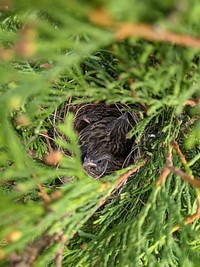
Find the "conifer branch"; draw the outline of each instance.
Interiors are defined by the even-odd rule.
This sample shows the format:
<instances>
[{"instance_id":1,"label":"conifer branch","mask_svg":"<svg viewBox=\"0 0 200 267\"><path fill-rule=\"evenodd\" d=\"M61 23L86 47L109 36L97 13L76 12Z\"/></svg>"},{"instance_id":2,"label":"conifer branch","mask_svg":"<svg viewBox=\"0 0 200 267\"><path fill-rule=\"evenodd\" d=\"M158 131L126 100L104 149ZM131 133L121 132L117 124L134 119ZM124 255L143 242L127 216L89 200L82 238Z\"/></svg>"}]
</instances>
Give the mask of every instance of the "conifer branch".
<instances>
[{"instance_id":1,"label":"conifer branch","mask_svg":"<svg viewBox=\"0 0 200 267\"><path fill-rule=\"evenodd\" d=\"M156 184L158 186L164 184L169 174L172 173L181 177L181 179L187 182L195 188L200 188L200 181L192 176L184 172L178 168L173 166L172 155L172 147L175 149L180 157L182 164L186 166L187 162L185 157L183 153L182 153L178 144L175 140L171 142L172 146L168 149L167 153L166 162L167 162ZM196 213L190 216L184 220L184 224L190 224L200 217L200 195L198 190L197 192L198 196L197 197L197 209ZM173 226L172 233L175 232L180 229L180 225Z\"/></svg>"},{"instance_id":2,"label":"conifer branch","mask_svg":"<svg viewBox=\"0 0 200 267\"><path fill-rule=\"evenodd\" d=\"M184 223L185 225L192 224L195 220L200 218L200 196L198 196L197 199L197 209L196 213L188 217L184 220ZM173 233L177 231L181 228L179 225L177 225L173 227L171 232Z\"/></svg>"},{"instance_id":3,"label":"conifer branch","mask_svg":"<svg viewBox=\"0 0 200 267\"><path fill-rule=\"evenodd\" d=\"M26 267L30 267L34 266L34 264L39 256L43 253L43 251L57 242L62 244L58 250L58 254L56 254L57 264L58 267L60 266L61 259L60 258L62 254L62 249L64 237L63 236L64 232L64 228L59 231L59 232L52 235L48 235L48 230L43 234L37 240L30 244L25 247L24 252L20 255L16 253L12 253L8 258L14 267L22 267L20 266Z\"/></svg>"},{"instance_id":4,"label":"conifer branch","mask_svg":"<svg viewBox=\"0 0 200 267\"><path fill-rule=\"evenodd\" d=\"M0 26L1 30L0 49L0 169L1 176L0 189L0 266L6 265L31 267L35 265L65 267L90 266L132 266L136 267L152 265L175 267L184 265L199 266L199 227L198 222L200 217L199 142L200 138L199 103L200 88L199 61L200 39L199 10L197 1L139 1L136 6L130 1L117 1L62 1L30 1L4 0L0 5ZM131 152L134 158L129 168L117 172L96 181L83 172L81 164L82 159L76 134L73 130L71 111L75 114L78 107L90 103L124 105L127 112L137 113L137 120L130 133L133 138L133 145ZM142 161L143 153L150 157ZM164 144L168 144L165 154Z\"/></svg>"},{"instance_id":5,"label":"conifer branch","mask_svg":"<svg viewBox=\"0 0 200 267\"><path fill-rule=\"evenodd\" d=\"M115 183L111 188L104 199L99 202L98 205L100 207L106 202L108 198L118 190L127 180L130 176L131 175L135 173L143 166L147 163L147 159L145 159L141 162L137 163L137 166L129 170L118 178ZM107 182L102 185L100 190L105 190L106 187L111 185L109 184L111 183L107 183Z\"/></svg>"}]
</instances>

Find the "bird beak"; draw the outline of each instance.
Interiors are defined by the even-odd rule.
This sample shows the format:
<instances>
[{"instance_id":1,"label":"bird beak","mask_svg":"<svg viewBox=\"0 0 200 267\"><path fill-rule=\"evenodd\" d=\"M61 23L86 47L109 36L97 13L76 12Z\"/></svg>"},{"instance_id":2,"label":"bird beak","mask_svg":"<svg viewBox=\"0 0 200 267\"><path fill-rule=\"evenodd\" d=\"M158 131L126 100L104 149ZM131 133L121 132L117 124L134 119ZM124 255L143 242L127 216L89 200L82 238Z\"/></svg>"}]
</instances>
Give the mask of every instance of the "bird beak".
<instances>
[{"instance_id":1,"label":"bird beak","mask_svg":"<svg viewBox=\"0 0 200 267\"><path fill-rule=\"evenodd\" d=\"M94 163L89 160L91 159L86 159L85 161L84 159L83 166L84 167L93 167L91 166L96 167L98 166Z\"/></svg>"},{"instance_id":2,"label":"bird beak","mask_svg":"<svg viewBox=\"0 0 200 267\"><path fill-rule=\"evenodd\" d=\"M86 118L82 119L89 124L90 124L90 121Z\"/></svg>"}]
</instances>

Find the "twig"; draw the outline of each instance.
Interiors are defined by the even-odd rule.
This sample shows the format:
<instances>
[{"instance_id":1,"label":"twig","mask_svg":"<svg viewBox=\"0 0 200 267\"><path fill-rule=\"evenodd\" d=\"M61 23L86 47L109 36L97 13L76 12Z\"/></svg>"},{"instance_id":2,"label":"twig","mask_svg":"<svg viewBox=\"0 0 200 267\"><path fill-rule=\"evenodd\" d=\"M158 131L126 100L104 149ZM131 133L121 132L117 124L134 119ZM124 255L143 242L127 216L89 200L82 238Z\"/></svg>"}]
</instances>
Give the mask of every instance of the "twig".
<instances>
[{"instance_id":1,"label":"twig","mask_svg":"<svg viewBox=\"0 0 200 267\"><path fill-rule=\"evenodd\" d=\"M196 219L200 217L200 196L198 196L197 201L197 209L196 213L190 216L184 220L184 224L187 225L193 223ZM181 226L177 225L173 227L171 232L173 233L179 230L181 228L179 227Z\"/></svg>"},{"instance_id":2,"label":"twig","mask_svg":"<svg viewBox=\"0 0 200 267\"><path fill-rule=\"evenodd\" d=\"M197 102L191 99L188 100L183 103L183 106L189 106L193 107L197 105Z\"/></svg>"},{"instance_id":3,"label":"twig","mask_svg":"<svg viewBox=\"0 0 200 267\"><path fill-rule=\"evenodd\" d=\"M32 267L36 261L38 257L42 254L44 250L55 244L57 242L61 243L61 247L59 248L58 253L55 257L56 259L56 267L58 267L62 266L62 256L64 248L64 244L66 241L64 234L66 228L65 226L57 232L51 235L49 234L50 230L50 228L49 228L39 237L31 243L26 246L22 254L13 253L8 256L8 260L11 262L13 267ZM64 219L62 218L70 217L71 213L70 212L65 214L58 220L62 221Z\"/></svg>"},{"instance_id":4,"label":"twig","mask_svg":"<svg viewBox=\"0 0 200 267\"><path fill-rule=\"evenodd\" d=\"M183 153L182 153L178 144L174 139L171 143L173 147L176 151L180 157L181 161L183 165L186 165L187 163L186 159Z\"/></svg>"},{"instance_id":5,"label":"twig","mask_svg":"<svg viewBox=\"0 0 200 267\"><path fill-rule=\"evenodd\" d=\"M63 236L64 230L64 228L59 231L59 232L52 235L49 235L47 230L45 233L32 243L26 246L22 255L20 255L16 253L11 254L8 258L14 267L32 267L37 259L39 255L41 255L44 250L52 245L59 240L60 237ZM59 265L56 266L59 267Z\"/></svg>"},{"instance_id":6,"label":"twig","mask_svg":"<svg viewBox=\"0 0 200 267\"><path fill-rule=\"evenodd\" d=\"M178 168L177 168L173 166L168 166L169 170L173 173L181 177L182 180L186 181L191 185L196 188L200 188L200 180L198 180L192 177Z\"/></svg>"},{"instance_id":7,"label":"twig","mask_svg":"<svg viewBox=\"0 0 200 267\"><path fill-rule=\"evenodd\" d=\"M117 187L122 183L132 174L138 171L142 166L146 164L147 160L146 158L141 165L137 166L134 168L128 171L119 178L117 179L115 185L116 183L116 187Z\"/></svg>"},{"instance_id":8,"label":"twig","mask_svg":"<svg viewBox=\"0 0 200 267\"><path fill-rule=\"evenodd\" d=\"M35 181L39 190L39 194L43 199L45 204L49 204L51 200L48 194L47 195L43 188L41 184L35 174L31 175L33 176L33 178Z\"/></svg>"},{"instance_id":9,"label":"twig","mask_svg":"<svg viewBox=\"0 0 200 267\"><path fill-rule=\"evenodd\" d=\"M162 172L162 173L159 178L156 184L156 186L160 186L161 184L165 183L166 179L170 173L169 166L172 166L173 165L172 158L172 153L170 148L167 152L166 160L166 164Z\"/></svg>"},{"instance_id":10,"label":"twig","mask_svg":"<svg viewBox=\"0 0 200 267\"><path fill-rule=\"evenodd\" d=\"M166 164L163 170L161 175L158 180L156 184L158 186L165 182L167 177L170 173L173 173L181 177L182 180L186 181L191 185L194 187L199 188L200 188L200 180L199 180L188 174L184 172L178 168L173 166L171 150L171 148L167 151ZM178 145L174 140L172 143L174 148L175 148L181 159L182 163L186 165L187 163L185 157L181 151Z\"/></svg>"},{"instance_id":11,"label":"twig","mask_svg":"<svg viewBox=\"0 0 200 267\"><path fill-rule=\"evenodd\" d=\"M53 141L55 141L55 139L50 137L45 133L39 133L39 135L45 137L46 141L48 140L48 144L49 142L48 138L49 139ZM49 147L48 146L48 148L49 148ZM52 149L52 148L51 147L51 149Z\"/></svg>"},{"instance_id":12,"label":"twig","mask_svg":"<svg viewBox=\"0 0 200 267\"><path fill-rule=\"evenodd\" d=\"M62 243L56 255L56 259L55 257L56 261L56 267L62 267L62 258L64 250L64 243Z\"/></svg>"},{"instance_id":13,"label":"twig","mask_svg":"<svg viewBox=\"0 0 200 267\"><path fill-rule=\"evenodd\" d=\"M159 178L156 184L156 186L161 186L159 185L164 184L167 178L170 173L170 171L168 167L167 166L163 169L162 173Z\"/></svg>"},{"instance_id":14,"label":"twig","mask_svg":"<svg viewBox=\"0 0 200 267\"><path fill-rule=\"evenodd\" d=\"M51 144L49 140L50 139L47 133L45 132L44 132L41 134L40 135L44 136L44 137L46 141L49 152L49 153L53 150L51 146Z\"/></svg>"},{"instance_id":15,"label":"twig","mask_svg":"<svg viewBox=\"0 0 200 267\"><path fill-rule=\"evenodd\" d=\"M130 175L138 171L141 167L145 165L147 161L147 159L146 159L140 163L141 164L128 171L117 179L115 183L114 187L111 188L108 193L103 200L100 201L98 205L100 207L104 204L109 197L118 189L119 189L119 188L123 183L124 182L127 180ZM102 189L106 189L104 188L110 185L110 183L106 183L105 187Z\"/></svg>"},{"instance_id":16,"label":"twig","mask_svg":"<svg viewBox=\"0 0 200 267\"><path fill-rule=\"evenodd\" d=\"M116 36L115 34L116 39L123 39L134 36L139 37L152 41L161 41L168 42L172 44L179 45L187 47L191 47L196 48L200 51L200 40L196 38L189 35L182 35L160 29L147 24L140 24L126 23L122 23L117 29Z\"/></svg>"},{"instance_id":17,"label":"twig","mask_svg":"<svg viewBox=\"0 0 200 267\"><path fill-rule=\"evenodd\" d=\"M114 29L116 33L114 37L118 40L125 39L133 36L146 39L146 40L155 41L168 42L172 44L179 45L187 47L192 47L200 50L200 40L196 38L189 35L182 35L168 31L163 30L163 29L146 24L137 24L124 22L120 23L114 20L110 13L104 9L97 9L90 12L89 19L91 22L100 26L107 27Z\"/></svg>"},{"instance_id":18,"label":"twig","mask_svg":"<svg viewBox=\"0 0 200 267\"><path fill-rule=\"evenodd\" d=\"M184 172L178 168L173 166L172 157L171 146L167 153L166 162L166 164L163 170L161 175L158 180L156 184L156 186L160 186L161 184L165 183L166 179L170 173L176 174L176 175L180 176L181 179L187 182L195 188L200 188L200 180L196 179L188 174ZM184 223L185 225L193 223L196 219L200 217L200 195L198 190L197 192L197 209L196 213L188 217L184 220ZM180 157L182 164L186 166L187 164L186 158L185 157L183 153L182 153L178 144L176 141L172 141L171 144L176 151ZM171 232L173 233L180 229L180 225L177 225L173 227Z\"/></svg>"}]
</instances>

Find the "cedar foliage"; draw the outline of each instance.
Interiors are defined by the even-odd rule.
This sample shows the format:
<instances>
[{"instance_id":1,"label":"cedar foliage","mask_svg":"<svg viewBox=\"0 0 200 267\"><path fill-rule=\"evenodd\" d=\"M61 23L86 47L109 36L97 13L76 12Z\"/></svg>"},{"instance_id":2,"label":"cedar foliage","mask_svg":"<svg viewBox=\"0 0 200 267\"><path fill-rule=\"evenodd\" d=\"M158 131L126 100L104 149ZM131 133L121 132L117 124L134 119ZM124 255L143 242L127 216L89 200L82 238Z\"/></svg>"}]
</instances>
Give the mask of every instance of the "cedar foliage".
<instances>
[{"instance_id":1,"label":"cedar foliage","mask_svg":"<svg viewBox=\"0 0 200 267\"><path fill-rule=\"evenodd\" d=\"M0 170L1 174L0 229L0 266L23 264L27 266L94 266L157 266L162 267L175 266L200 267L200 231L198 215L186 225L185 220L198 212L199 186L192 186L190 182L183 181L183 175L171 171L164 183L157 184L166 164L167 156L172 158L174 166L193 179L198 180L200 167L200 135L199 104L200 94L199 49L189 45L174 44L169 39L171 33L200 39L200 9L197 1L121 1L113 0L85 1L41 0L29 1L5 0L0 3L0 23L1 27L0 50L0 91ZM137 138L137 144L144 137L143 158L134 165L98 180L94 180L83 172L76 134L73 130L72 124L73 116L71 112L76 104L103 101L107 103L121 102L130 106L139 114L140 121L133 131ZM151 36L146 39L142 32L131 34L121 40L117 36L120 26L127 22L139 25L143 23L153 27L160 37L164 31L168 32L167 41L157 40ZM127 172L137 167L139 169L127 178L126 182L117 187L116 182ZM177 149L172 148L172 140L177 141L186 159L185 163ZM74 180L61 185L59 180L71 178ZM175 230L175 225L181 228ZM55 151L62 151L62 155Z\"/></svg>"}]
</instances>

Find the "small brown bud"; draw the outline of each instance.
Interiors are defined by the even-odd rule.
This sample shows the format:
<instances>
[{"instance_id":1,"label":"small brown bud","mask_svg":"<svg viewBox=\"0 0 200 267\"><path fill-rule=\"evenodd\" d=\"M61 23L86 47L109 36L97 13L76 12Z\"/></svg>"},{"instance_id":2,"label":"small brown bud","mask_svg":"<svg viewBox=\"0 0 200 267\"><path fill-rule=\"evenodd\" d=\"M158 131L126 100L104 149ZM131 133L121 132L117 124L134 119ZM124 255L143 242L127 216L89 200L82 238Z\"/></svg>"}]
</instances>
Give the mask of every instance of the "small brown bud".
<instances>
[{"instance_id":1,"label":"small brown bud","mask_svg":"<svg viewBox=\"0 0 200 267\"><path fill-rule=\"evenodd\" d=\"M32 24L27 24L19 33L19 38L15 46L15 51L17 55L24 57L30 57L34 55L36 50L36 33L35 26Z\"/></svg>"},{"instance_id":2,"label":"small brown bud","mask_svg":"<svg viewBox=\"0 0 200 267\"><path fill-rule=\"evenodd\" d=\"M60 199L62 196L62 195L61 191L57 190L51 194L51 198L54 200Z\"/></svg>"},{"instance_id":3,"label":"small brown bud","mask_svg":"<svg viewBox=\"0 0 200 267\"><path fill-rule=\"evenodd\" d=\"M85 243L81 245L81 250L84 251L87 249L87 244Z\"/></svg>"},{"instance_id":4,"label":"small brown bud","mask_svg":"<svg viewBox=\"0 0 200 267\"><path fill-rule=\"evenodd\" d=\"M3 61L7 62L8 61L12 59L13 55L13 51L10 49L6 49L2 48L1 50L0 48L0 60Z\"/></svg>"},{"instance_id":5,"label":"small brown bud","mask_svg":"<svg viewBox=\"0 0 200 267\"><path fill-rule=\"evenodd\" d=\"M49 165L58 165L60 163L62 156L61 152L57 151L52 151L47 155L46 156L44 159L44 162Z\"/></svg>"},{"instance_id":6,"label":"small brown bud","mask_svg":"<svg viewBox=\"0 0 200 267\"><path fill-rule=\"evenodd\" d=\"M29 118L25 115L21 115L23 114L17 116L15 121L17 126L27 127L28 126L30 122Z\"/></svg>"},{"instance_id":7,"label":"small brown bud","mask_svg":"<svg viewBox=\"0 0 200 267\"><path fill-rule=\"evenodd\" d=\"M43 64L42 65L41 63L40 68L45 69L50 69L52 66L52 64L46 63Z\"/></svg>"},{"instance_id":8,"label":"small brown bud","mask_svg":"<svg viewBox=\"0 0 200 267\"><path fill-rule=\"evenodd\" d=\"M13 230L11 233L10 232L6 238L7 241L9 242L13 242L17 241L21 238L22 234L21 232L17 230Z\"/></svg>"}]
</instances>

